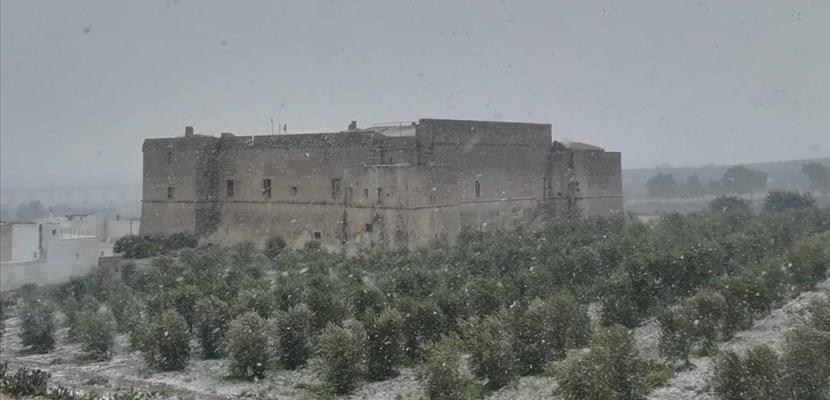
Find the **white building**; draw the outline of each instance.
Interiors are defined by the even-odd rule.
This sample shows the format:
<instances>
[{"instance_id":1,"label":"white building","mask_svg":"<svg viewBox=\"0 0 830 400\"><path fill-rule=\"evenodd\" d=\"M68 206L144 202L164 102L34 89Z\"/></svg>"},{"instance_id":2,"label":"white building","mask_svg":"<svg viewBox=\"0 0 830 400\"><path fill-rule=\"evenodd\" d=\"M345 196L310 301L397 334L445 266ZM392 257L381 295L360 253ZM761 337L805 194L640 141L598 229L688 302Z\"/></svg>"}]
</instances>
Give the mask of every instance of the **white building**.
<instances>
[{"instance_id":1,"label":"white building","mask_svg":"<svg viewBox=\"0 0 830 400\"><path fill-rule=\"evenodd\" d=\"M30 223L3 223L0 232L0 290L9 290L18 288L27 283L46 285L67 282L71 276L86 274L98 264L98 257L108 257L113 255L113 244L119 238L127 234L137 234L139 221L121 218L117 215L102 212L92 214L40 219Z\"/></svg>"}]
</instances>

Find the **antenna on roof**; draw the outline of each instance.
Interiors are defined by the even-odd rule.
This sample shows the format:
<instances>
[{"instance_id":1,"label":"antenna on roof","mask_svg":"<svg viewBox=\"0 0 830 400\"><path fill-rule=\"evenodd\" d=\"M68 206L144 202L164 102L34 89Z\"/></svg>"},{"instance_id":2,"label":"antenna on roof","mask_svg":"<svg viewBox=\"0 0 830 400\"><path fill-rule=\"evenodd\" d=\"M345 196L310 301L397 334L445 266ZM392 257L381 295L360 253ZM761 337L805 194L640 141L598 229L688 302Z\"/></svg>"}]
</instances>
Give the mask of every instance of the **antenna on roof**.
<instances>
[{"instance_id":1,"label":"antenna on roof","mask_svg":"<svg viewBox=\"0 0 830 400\"><path fill-rule=\"evenodd\" d=\"M274 121L273 116L271 119L270 117L271 127L271 134L274 135Z\"/></svg>"}]
</instances>

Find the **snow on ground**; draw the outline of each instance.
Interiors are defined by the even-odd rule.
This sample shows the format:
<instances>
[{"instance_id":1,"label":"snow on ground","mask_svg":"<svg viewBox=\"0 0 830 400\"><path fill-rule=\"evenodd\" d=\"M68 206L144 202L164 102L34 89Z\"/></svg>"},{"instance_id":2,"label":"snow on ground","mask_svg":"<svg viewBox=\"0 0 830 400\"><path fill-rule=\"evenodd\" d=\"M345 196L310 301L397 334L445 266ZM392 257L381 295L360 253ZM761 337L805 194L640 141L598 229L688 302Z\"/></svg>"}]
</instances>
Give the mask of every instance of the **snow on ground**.
<instances>
[{"instance_id":1,"label":"snow on ground","mask_svg":"<svg viewBox=\"0 0 830 400\"><path fill-rule=\"evenodd\" d=\"M520 378L517 383L504 388L491 395L488 399L497 400L539 400L544 399L546 400L554 398L552 393L556 386L554 378L543 376L528 376Z\"/></svg>"},{"instance_id":2,"label":"snow on ground","mask_svg":"<svg viewBox=\"0 0 830 400\"><path fill-rule=\"evenodd\" d=\"M719 348L724 351L744 352L757 345L767 345L776 350L780 351L785 337L787 333L806 322L808 316L805 308L816 299L830 297L830 278L823 282L813 291L803 293L780 308L773 310L771 314L756 322L751 329L739 332L734 338L725 343L721 343ZM715 398L710 389L710 383L714 374L715 361L714 357L701 357L690 360L695 367L687 371L677 373L666 385L653 391L647 398L651 400L711 400ZM656 340L644 338L643 342L653 342L656 348ZM641 331L638 327L638 332L649 332L646 324ZM657 330L659 336L659 326Z\"/></svg>"},{"instance_id":3,"label":"snow on ground","mask_svg":"<svg viewBox=\"0 0 830 400\"><path fill-rule=\"evenodd\" d=\"M314 398L313 394L302 387L320 387L320 381L310 369L295 371L270 371L262 382L246 382L231 380L226 377L227 360L201 360L195 354L185 372L155 372L146 367L140 353L130 351L126 336L120 335L117 341L115 358L106 362L88 362L80 360L81 350L78 344L68 344L63 340L65 329L59 331L58 347L51 353L43 355L23 354L18 334L19 318L12 318L6 321L6 331L0 344L0 359L8 360L12 369L27 367L44 369L52 374L51 382L90 392L101 392L129 388L157 391L171 398L220 400L241 398L283 399ZM741 352L763 343L780 350L785 334L806 321L806 306L815 299L830 296L830 278L813 291L804 293L755 323L751 329L740 332L731 340L720 345L720 349ZM691 358L694 368L677 374L663 387L657 389L648 396L649 400L714 400L709 387L715 364L713 357ZM398 377L386 381L365 383L352 394L343 398L351 400L389 399L413 400L425 398L414 369L404 369ZM556 384L553 378L541 376L522 377L518 382L488 396L493 400L523 400L550 399ZM658 346L660 330L655 320L649 320L633 331L642 357L659 360Z\"/></svg>"},{"instance_id":4,"label":"snow on ground","mask_svg":"<svg viewBox=\"0 0 830 400\"><path fill-rule=\"evenodd\" d=\"M82 352L78 344L68 344L63 340L65 329L58 331L58 348L47 354L24 354L18 334L19 318L12 318L6 321L6 331L0 344L0 359L8 361L11 371L21 367L37 368L45 370L51 374L50 385L59 384L88 392L101 393L132 388L162 393L166 398L199 399L217 400L224 399L235 399L241 396L283 400L300 398L306 393L296 385L311 384L316 377L307 371L269 371L267 378L260 382L249 382L227 379L227 360L202 360L196 355L190 362L186 370L179 372L156 372L146 367L140 352L130 352L127 336L119 335L116 344L116 353L112 360L104 362L88 362L80 359Z\"/></svg>"}]
</instances>

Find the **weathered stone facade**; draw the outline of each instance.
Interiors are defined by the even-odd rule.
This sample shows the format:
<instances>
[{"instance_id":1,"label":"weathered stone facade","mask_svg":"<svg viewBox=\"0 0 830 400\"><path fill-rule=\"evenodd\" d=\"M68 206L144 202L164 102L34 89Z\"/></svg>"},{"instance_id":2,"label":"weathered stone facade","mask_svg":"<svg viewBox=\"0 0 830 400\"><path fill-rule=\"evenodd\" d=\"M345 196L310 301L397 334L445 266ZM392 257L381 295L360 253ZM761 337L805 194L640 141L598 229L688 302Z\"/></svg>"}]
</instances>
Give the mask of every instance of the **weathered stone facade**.
<instances>
[{"instance_id":1,"label":"weathered stone facade","mask_svg":"<svg viewBox=\"0 0 830 400\"><path fill-rule=\"evenodd\" d=\"M219 137L194 135L189 127L184 137L145 140L141 233L167 234L179 231L193 232L207 242L230 243L248 240L260 242L271 236L281 236L296 248L317 239L326 250L352 253L360 249L415 247L433 241L451 242L465 229L510 228L549 216L565 215L604 216L622 212L621 154L589 146L571 147L552 141L551 125L543 124L423 119L392 134L388 128L353 129L336 133L254 136L223 134Z\"/></svg>"}]
</instances>

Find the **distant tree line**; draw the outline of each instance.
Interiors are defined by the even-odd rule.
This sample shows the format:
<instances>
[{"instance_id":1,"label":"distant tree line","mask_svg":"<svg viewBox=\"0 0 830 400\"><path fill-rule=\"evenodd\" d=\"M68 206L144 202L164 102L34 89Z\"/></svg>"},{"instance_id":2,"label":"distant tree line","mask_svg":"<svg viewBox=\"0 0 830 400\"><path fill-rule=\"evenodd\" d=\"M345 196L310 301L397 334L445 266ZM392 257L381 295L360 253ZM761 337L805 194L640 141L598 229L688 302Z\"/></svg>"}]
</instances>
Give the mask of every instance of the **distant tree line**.
<instances>
[{"instance_id":1,"label":"distant tree line","mask_svg":"<svg viewBox=\"0 0 830 400\"><path fill-rule=\"evenodd\" d=\"M684 180L678 179L671 173L659 173L647 181L646 185L649 198L657 199L680 198L696 198L708 195L722 196L727 195L743 195L767 191L767 174L761 171L754 170L741 165L729 168L720 179L711 180L705 184L700 179L698 175L692 175ZM813 162L802 166L802 172L811 183L811 190L826 195L830 190L830 169L819 163Z\"/></svg>"}]
</instances>

